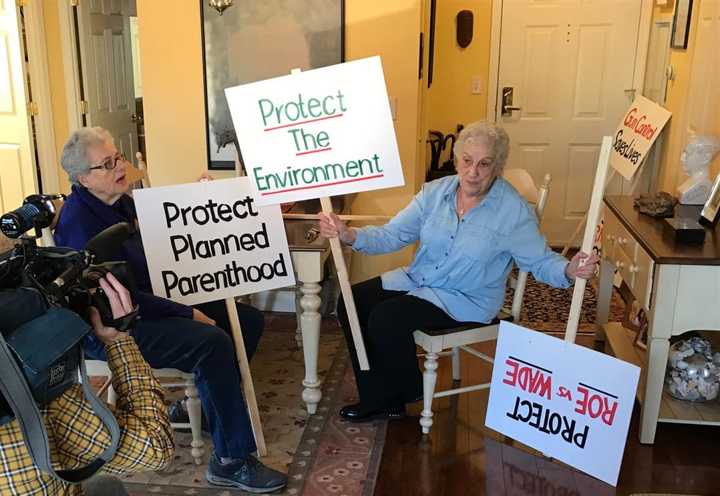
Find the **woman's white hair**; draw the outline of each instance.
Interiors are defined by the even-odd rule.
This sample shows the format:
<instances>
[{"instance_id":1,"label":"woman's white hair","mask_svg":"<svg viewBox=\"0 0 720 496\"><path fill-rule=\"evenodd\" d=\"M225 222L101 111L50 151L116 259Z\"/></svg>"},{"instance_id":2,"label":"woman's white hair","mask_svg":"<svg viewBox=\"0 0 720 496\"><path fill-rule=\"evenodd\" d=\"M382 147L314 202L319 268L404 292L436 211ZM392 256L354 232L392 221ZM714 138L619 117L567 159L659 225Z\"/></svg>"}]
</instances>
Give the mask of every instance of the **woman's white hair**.
<instances>
[{"instance_id":1,"label":"woman's white hair","mask_svg":"<svg viewBox=\"0 0 720 496\"><path fill-rule=\"evenodd\" d=\"M79 177L83 176L90 172L92 166L87 156L88 149L93 146L105 143L114 144L113 138L108 131L101 127L83 127L72 133L63 148L61 156L61 165L68 175L70 181L74 184L79 184Z\"/></svg>"},{"instance_id":2,"label":"woman's white hair","mask_svg":"<svg viewBox=\"0 0 720 496\"><path fill-rule=\"evenodd\" d=\"M456 164L461 158L461 156L466 146L478 142L486 145L494 159L493 165L497 174L501 174L507 161L509 150L509 137L506 131L502 128L494 124L487 121L477 121L468 125L461 131L455 144L453 150L456 160Z\"/></svg>"}]
</instances>

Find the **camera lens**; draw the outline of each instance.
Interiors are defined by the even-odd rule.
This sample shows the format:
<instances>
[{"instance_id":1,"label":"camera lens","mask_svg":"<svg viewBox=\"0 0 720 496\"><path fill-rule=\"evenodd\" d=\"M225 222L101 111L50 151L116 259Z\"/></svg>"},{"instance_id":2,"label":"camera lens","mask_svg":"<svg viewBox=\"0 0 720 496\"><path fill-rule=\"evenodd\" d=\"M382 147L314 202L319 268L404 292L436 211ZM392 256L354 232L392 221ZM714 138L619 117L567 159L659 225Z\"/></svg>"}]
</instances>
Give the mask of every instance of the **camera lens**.
<instances>
[{"instance_id":1,"label":"camera lens","mask_svg":"<svg viewBox=\"0 0 720 496\"><path fill-rule=\"evenodd\" d=\"M33 227L33 219L42 213L33 203L26 203L13 211L7 213L0 217L0 229L4 235L10 238L17 238L25 232Z\"/></svg>"}]
</instances>

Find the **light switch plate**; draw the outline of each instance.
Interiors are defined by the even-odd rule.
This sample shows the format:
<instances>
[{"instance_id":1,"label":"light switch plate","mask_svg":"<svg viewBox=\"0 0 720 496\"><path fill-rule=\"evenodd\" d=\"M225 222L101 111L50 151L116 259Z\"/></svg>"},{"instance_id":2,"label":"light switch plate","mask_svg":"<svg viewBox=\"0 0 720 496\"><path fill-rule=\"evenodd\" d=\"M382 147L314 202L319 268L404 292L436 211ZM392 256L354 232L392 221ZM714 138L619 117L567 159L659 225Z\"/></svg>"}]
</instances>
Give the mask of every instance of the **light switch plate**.
<instances>
[{"instance_id":1,"label":"light switch plate","mask_svg":"<svg viewBox=\"0 0 720 496\"><path fill-rule=\"evenodd\" d=\"M471 93L474 94L481 94L482 92L482 80L481 76L473 76L471 80Z\"/></svg>"}]
</instances>

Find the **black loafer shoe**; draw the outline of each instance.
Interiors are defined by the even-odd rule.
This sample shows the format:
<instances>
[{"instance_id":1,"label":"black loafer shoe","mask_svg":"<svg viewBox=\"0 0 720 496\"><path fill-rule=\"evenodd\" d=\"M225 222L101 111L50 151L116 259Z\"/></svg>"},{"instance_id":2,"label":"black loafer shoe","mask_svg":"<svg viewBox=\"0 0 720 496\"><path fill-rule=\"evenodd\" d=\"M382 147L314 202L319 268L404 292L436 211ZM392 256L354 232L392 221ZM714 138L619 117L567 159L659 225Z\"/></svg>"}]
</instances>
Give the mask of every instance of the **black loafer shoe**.
<instances>
[{"instance_id":1,"label":"black loafer shoe","mask_svg":"<svg viewBox=\"0 0 720 496\"><path fill-rule=\"evenodd\" d=\"M404 405L396 405L389 407L378 409L369 409L363 408L361 403L348 405L342 408L339 413L342 418L351 422L366 422L378 419L387 419L391 420L404 418L405 414L405 409Z\"/></svg>"}]
</instances>

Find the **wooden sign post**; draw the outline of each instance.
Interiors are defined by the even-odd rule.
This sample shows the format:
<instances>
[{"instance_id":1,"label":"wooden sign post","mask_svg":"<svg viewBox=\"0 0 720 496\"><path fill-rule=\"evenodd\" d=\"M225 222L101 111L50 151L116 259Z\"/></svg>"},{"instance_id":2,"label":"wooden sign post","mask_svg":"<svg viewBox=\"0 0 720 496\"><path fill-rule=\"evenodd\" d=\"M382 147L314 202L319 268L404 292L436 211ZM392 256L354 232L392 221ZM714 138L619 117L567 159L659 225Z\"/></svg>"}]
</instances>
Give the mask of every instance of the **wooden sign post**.
<instances>
[{"instance_id":1,"label":"wooden sign post","mask_svg":"<svg viewBox=\"0 0 720 496\"><path fill-rule=\"evenodd\" d=\"M369 365L355 305L346 265L342 250L341 244L339 238L331 238L329 240L344 303L345 303L347 314L359 363L361 370L369 370ZM329 197L324 197L320 199L323 213L329 215L332 211L332 205Z\"/></svg>"},{"instance_id":2,"label":"wooden sign post","mask_svg":"<svg viewBox=\"0 0 720 496\"><path fill-rule=\"evenodd\" d=\"M247 172L261 204L274 204L320 198L323 213L332 213L330 197L403 185L404 181L381 63L378 56L308 71L293 70L290 75L226 89L226 95ZM330 244L350 324L359 364L362 370L369 370L369 365L339 239L331 239Z\"/></svg>"},{"instance_id":3,"label":"wooden sign post","mask_svg":"<svg viewBox=\"0 0 720 496\"><path fill-rule=\"evenodd\" d=\"M595 227L599 221L601 205L605 187L609 164L610 153L612 148L612 137L605 136L602 142L589 209L588 210L586 227L581 248L582 251L589 254L592 250L595 231ZM576 336L586 284L587 280L580 278L575 280L572 300L565 335L565 340L574 343Z\"/></svg>"}]
</instances>

